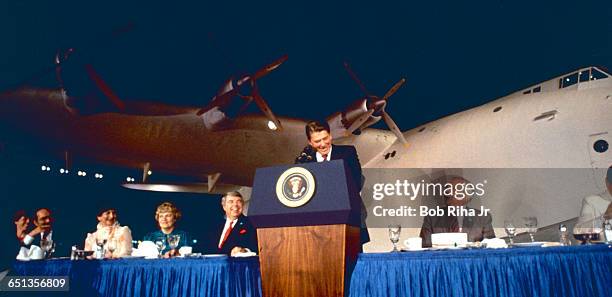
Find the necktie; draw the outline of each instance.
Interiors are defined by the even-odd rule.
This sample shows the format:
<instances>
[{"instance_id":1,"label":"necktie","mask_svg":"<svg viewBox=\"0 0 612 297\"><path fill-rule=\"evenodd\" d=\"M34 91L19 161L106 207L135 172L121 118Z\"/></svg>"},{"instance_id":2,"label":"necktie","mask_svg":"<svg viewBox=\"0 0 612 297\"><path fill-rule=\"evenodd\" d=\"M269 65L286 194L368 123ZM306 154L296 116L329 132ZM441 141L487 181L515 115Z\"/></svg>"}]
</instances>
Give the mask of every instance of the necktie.
<instances>
[{"instance_id":1,"label":"necktie","mask_svg":"<svg viewBox=\"0 0 612 297\"><path fill-rule=\"evenodd\" d=\"M223 239L220 245L219 244L219 248L223 248L222 247L226 241L233 228L233 224L235 223L231 222L229 227L224 235Z\"/></svg>"},{"instance_id":2,"label":"necktie","mask_svg":"<svg viewBox=\"0 0 612 297\"><path fill-rule=\"evenodd\" d=\"M327 156L329 155L325 154L327 155L322 155L323 160L321 161L323 162L327 161Z\"/></svg>"}]
</instances>

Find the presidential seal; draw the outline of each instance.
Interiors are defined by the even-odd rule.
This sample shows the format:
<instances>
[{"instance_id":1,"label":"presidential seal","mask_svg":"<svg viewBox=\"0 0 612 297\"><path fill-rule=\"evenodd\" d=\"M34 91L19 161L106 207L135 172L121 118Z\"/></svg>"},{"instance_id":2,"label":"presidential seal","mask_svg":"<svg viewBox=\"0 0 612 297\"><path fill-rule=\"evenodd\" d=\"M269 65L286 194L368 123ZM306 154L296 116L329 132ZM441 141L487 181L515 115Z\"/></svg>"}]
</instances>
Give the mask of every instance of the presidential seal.
<instances>
[{"instance_id":1,"label":"presidential seal","mask_svg":"<svg viewBox=\"0 0 612 297\"><path fill-rule=\"evenodd\" d=\"M315 181L313 175L306 169L302 167L293 167L286 170L278 179L276 185L276 191L277 197L282 204L289 207L299 207L307 203L313 196L315 189Z\"/></svg>"}]
</instances>

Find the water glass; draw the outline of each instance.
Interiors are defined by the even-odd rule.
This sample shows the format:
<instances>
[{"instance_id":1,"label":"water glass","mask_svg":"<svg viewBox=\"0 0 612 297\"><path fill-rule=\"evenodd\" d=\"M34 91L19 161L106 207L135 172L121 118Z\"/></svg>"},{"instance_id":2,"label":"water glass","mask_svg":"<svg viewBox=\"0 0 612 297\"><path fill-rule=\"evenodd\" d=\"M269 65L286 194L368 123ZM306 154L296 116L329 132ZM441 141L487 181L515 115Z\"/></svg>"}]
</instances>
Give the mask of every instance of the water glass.
<instances>
[{"instance_id":1,"label":"water glass","mask_svg":"<svg viewBox=\"0 0 612 297\"><path fill-rule=\"evenodd\" d=\"M167 238L167 239L170 249L175 249L177 248L180 241L180 235L169 235Z\"/></svg>"},{"instance_id":2,"label":"water glass","mask_svg":"<svg viewBox=\"0 0 612 297\"><path fill-rule=\"evenodd\" d=\"M392 252L398 252L397 244L399 240L401 231L401 226L399 225L389 225L388 230L389 228L389 238L393 245L393 249Z\"/></svg>"},{"instance_id":3,"label":"water glass","mask_svg":"<svg viewBox=\"0 0 612 297\"><path fill-rule=\"evenodd\" d=\"M112 257L114 252L117 248L117 240L115 239L111 239L107 242L106 247L106 249L109 253L110 251L110 256Z\"/></svg>"},{"instance_id":4,"label":"water glass","mask_svg":"<svg viewBox=\"0 0 612 297\"><path fill-rule=\"evenodd\" d=\"M105 256L105 247L108 239L96 238L96 242L95 257L97 259L103 259Z\"/></svg>"},{"instance_id":5,"label":"water glass","mask_svg":"<svg viewBox=\"0 0 612 297\"><path fill-rule=\"evenodd\" d=\"M159 252L159 257L161 257L163 256L163 252L166 247L166 245L165 241L161 240L159 240L155 242L157 248Z\"/></svg>"},{"instance_id":6,"label":"water glass","mask_svg":"<svg viewBox=\"0 0 612 297\"><path fill-rule=\"evenodd\" d=\"M55 250L55 245L52 239L44 239L40 241L41 248L44 252L46 258L50 258L53 253Z\"/></svg>"},{"instance_id":7,"label":"water glass","mask_svg":"<svg viewBox=\"0 0 612 297\"><path fill-rule=\"evenodd\" d=\"M538 225L537 218L532 216L528 216L530 217L524 217L525 227L527 228L527 232L528 232L530 236L531 242L535 242L535 240L534 236L538 229Z\"/></svg>"},{"instance_id":8,"label":"water glass","mask_svg":"<svg viewBox=\"0 0 612 297\"><path fill-rule=\"evenodd\" d=\"M504 227L505 231L508 236L510 245L514 244L514 238L516 234L516 227L512 220L505 220L504 223Z\"/></svg>"}]
</instances>

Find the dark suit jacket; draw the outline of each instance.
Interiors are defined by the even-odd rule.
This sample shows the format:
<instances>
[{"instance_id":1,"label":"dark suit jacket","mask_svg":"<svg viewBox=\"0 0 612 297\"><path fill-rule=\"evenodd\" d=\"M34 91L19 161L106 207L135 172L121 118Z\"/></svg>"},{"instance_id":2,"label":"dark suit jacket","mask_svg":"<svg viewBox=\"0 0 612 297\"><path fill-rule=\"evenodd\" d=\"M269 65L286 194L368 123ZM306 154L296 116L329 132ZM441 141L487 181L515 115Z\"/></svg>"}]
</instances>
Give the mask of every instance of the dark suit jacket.
<instances>
[{"instance_id":1,"label":"dark suit jacket","mask_svg":"<svg viewBox=\"0 0 612 297\"><path fill-rule=\"evenodd\" d=\"M363 186L362 181L362 172L361 167L358 156L356 150L354 146L346 145L333 145L332 143L331 160L344 160L349 171L350 171L350 175L359 192ZM316 151L314 149L307 153L310 157L310 161L306 162L317 162L316 155Z\"/></svg>"},{"instance_id":2,"label":"dark suit jacket","mask_svg":"<svg viewBox=\"0 0 612 297\"><path fill-rule=\"evenodd\" d=\"M358 191L361 191L363 186L362 171L359 159L355 147L350 145L332 145L332 148L330 160L344 160L347 168L349 171L350 178L355 185ZM362 227L360 233L360 240L362 244L370 241L369 234L365 225L365 220L367 213L362 201L360 201L361 221ZM308 154L311 157L309 162L317 162L316 155L316 150L312 149Z\"/></svg>"},{"instance_id":3,"label":"dark suit jacket","mask_svg":"<svg viewBox=\"0 0 612 297\"><path fill-rule=\"evenodd\" d=\"M481 241L485 238L494 238L495 234L492 225L492 219L491 214L487 216L467 216L463 217L463 223L462 232L467 233L469 242ZM458 224L457 217L445 215L445 216L426 216L421 229L420 236L423 242L423 247L432 247L431 234L436 233L446 233L453 232L453 226ZM445 209L445 214L448 212ZM478 215L478 210L475 211Z\"/></svg>"},{"instance_id":4,"label":"dark suit jacket","mask_svg":"<svg viewBox=\"0 0 612 297\"><path fill-rule=\"evenodd\" d=\"M223 254L230 254L232 249L235 247L239 247L248 248L252 251L258 253L258 247L256 230L251 223L247 216L241 215L229 235L223 246L219 250L218 245L226 220L222 220L219 225L215 244L218 253Z\"/></svg>"}]
</instances>

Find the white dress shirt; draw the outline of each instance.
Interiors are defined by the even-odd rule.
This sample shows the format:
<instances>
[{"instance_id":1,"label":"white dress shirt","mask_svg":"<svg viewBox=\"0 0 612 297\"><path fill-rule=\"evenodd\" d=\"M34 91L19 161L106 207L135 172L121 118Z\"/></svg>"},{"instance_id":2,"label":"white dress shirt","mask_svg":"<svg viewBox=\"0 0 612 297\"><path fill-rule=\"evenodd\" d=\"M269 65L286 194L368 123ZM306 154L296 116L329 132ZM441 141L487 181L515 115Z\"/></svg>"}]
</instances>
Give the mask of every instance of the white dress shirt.
<instances>
[{"instance_id":1,"label":"white dress shirt","mask_svg":"<svg viewBox=\"0 0 612 297\"><path fill-rule=\"evenodd\" d=\"M330 147L330 149L325 159L324 159L322 154L317 151L316 154L317 163L318 162L329 161L331 160L332 148L334 147Z\"/></svg>"},{"instance_id":2,"label":"white dress shirt","mask_svg":"<svg viewBox=\"0 0 612 297\"><path fill-rule=\"evenodd\" d=\"M221 244L223 243L223 240L225 237L226 232L228 232L231 223L231 226L235 226L236 223L238 219L237 218L233 220L226 219L226 222L222 233L221 234L218 245L219 248L221 248Z\"/></svg>"}]
</instances>

